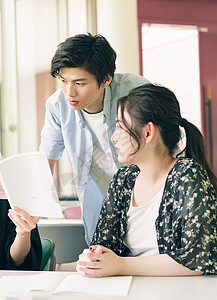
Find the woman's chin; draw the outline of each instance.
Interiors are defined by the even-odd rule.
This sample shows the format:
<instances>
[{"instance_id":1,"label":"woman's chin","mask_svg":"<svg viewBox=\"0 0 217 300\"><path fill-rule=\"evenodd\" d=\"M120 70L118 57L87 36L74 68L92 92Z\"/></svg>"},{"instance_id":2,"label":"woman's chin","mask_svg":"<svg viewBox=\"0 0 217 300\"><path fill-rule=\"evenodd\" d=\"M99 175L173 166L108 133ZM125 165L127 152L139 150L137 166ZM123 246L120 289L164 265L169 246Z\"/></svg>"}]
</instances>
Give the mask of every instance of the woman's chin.
<instances>
[{"instance_id":1,"label":"woman's chin","mask_svg":"<svg viewBox=\"0 0 217 300\"><path fill-rule=\"evenodd\" d=\"M132 162L133 164L132 159L130 159L127 157L118 156L118 159L119 163L126 164L132 164Z\"/></svg>"},{"instance_id":2,"label":"woman's chin","mask_svg":"<svg viewBox=\"0 0 217 300\"><path fill-rule=\"evenodd\" d=\"M118 159L119 163L126 163L126 158L125 160L122 156L118 156Z\"/></svg>"}]
</instances>

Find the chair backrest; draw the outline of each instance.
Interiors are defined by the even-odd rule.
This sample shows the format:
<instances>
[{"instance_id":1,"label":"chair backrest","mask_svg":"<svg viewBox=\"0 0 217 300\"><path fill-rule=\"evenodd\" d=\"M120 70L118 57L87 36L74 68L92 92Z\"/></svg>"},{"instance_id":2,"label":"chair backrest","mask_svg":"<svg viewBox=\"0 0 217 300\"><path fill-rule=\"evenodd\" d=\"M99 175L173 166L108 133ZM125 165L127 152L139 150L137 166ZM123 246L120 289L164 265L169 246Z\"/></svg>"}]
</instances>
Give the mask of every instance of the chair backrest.
<instances>
[{"instance_id":1,"label":"chair backrest","mask_svg":"<svg viewBox=\"0 0 217 300\"><path fill-rule=\"evenodd\" d=\"M79 206L74 206L76 207L71 207L66 209L64 215L65 213L65 218L68 219L81 219L81 207Z\"/></svg>"},{"instance_id":2,"label":"chair backrest","mask_svg":"<svg viewBox=\"0 0 217 300\"><path fill-rule=\"evenodd\" d=\"M51 239L47 238L41 237L42 249L42 259L40 269L42 271L55 271L56 267L56 258L54 253L55 245L53 241Z\"/></svg>"}]
</instances>

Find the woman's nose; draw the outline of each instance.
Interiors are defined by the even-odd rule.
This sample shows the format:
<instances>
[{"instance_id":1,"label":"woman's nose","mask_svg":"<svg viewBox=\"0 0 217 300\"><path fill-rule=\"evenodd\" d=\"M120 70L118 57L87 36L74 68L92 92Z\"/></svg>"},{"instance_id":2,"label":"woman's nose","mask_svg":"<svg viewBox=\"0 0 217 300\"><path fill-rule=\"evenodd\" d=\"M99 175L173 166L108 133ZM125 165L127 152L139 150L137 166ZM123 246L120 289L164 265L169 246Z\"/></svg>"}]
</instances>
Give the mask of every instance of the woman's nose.
<instances>
[{"instance_id":1,"label":"woman's nose","mask_svg":"<svg viewBox=\"0 0 217 300\"><path fill-rule=\"evenodd\" d=\"M117 141L117 137L115 133L115 131L111 137L111 141L114 143L118 142Z\"/></svg>"}]
</instances>

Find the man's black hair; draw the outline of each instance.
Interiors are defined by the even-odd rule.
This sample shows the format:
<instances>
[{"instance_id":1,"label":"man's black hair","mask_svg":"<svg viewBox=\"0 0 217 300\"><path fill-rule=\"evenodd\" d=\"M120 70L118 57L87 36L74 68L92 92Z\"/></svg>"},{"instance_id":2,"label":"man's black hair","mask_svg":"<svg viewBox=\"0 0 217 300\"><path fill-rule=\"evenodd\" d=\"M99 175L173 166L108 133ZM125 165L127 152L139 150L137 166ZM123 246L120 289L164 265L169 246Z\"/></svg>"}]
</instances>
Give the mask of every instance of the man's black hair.
<instances>
[{"instance_id":1,"label":"man's black hair","mask_svg":"<svg viewBox=\"0 0 217 300\"><path fill-rule=\"evenodd\" d=\"M85 70L91 74L95 76L99 87L107 78L109 74L113 78L116 67L115 60L116 62L116 53L105 38L101 35L98 34L94 36L89 33L85 34L79 34L72 37L67 38L64 42L59 45L53 58L51 62L51 74L54 78L58 76L62 68L81 68Z\"/></svg>"}]
</instances>

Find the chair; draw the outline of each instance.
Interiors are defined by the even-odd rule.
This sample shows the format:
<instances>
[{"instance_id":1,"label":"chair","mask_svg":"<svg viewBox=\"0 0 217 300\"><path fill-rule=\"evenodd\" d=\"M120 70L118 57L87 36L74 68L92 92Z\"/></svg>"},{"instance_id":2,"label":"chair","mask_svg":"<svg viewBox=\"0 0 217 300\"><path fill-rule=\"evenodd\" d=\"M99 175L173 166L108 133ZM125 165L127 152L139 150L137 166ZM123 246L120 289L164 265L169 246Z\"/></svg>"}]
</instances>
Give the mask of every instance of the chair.
<instances>
[{"instance_id":1,"label":"chair","mask_svg":"<svg viewBox=\"0 0 217 300\"><path fill-rule=\"evenodd\" d=\"M64 215L66 219L81 219L82 216L81 211L81 207L79 206L73 206L75 207L70 207L65 210ZM62 264L60 263L56 265L56 270L59 271L68 271L75 272L76 270L76 263L74 262L70 262L72 263L64 263Z\"/></svg>"},{"instance_id":2,"label":"chair","mask_svg":"<svg viewBox=\"0 0 217 300\"><path fill-rule=\"evenodd\" d=\"M51 239L47 238L41 237L42 251L42 259L40 269L42 271L55 271L56 267L56 258L54 253L55 245L53 241Z\"/></svg>"},{"instance_id":3,"label":"chair","mask_svg":"<svg viewBox=\"0 0 217 300\"><path fill-rule=\"evenodd\" d=\"M74 206L76 207L71 207L66 209L64 214L66 219L81 219L81 207L79 206Z\"/></svg>"}]
</instances>

